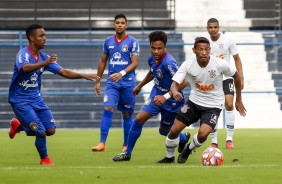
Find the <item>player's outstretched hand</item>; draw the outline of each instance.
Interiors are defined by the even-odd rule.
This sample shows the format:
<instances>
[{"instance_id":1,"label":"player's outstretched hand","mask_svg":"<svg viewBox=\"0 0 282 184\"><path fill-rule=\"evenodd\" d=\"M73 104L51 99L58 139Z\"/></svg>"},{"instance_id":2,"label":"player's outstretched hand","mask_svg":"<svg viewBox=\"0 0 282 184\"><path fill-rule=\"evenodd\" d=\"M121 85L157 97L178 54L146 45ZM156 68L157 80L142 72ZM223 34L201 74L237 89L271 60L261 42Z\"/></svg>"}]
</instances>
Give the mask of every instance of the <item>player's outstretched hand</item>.
<instances>
[{"instance_id":1,"label":"player's outstretched hand","mask_svg":"<svg viewBox=\"0 0 282 184\"><path fill-rule=\"evenodd\" d=\"M246 115L247 110L246 109L244 106L244 104L243 104L241 99L236 99L235 103L235 107L238 112L239 112L241 116L245 117Z\"/></svg>"},{"instance_id":2,"label":"player's outstretched hand","mask_svg":"<svg viewBox=\"0 0 282 184\"><path fill-rule=\"evenodd\" d=\"M46 60L42 62L45 62L44 65L47 66L50 64L56 63L58 59L57 54L53 54Z\"/></svg>"},{"instance_id":3,"label":"player's outstretched hand","mask_svg":"<svg viewBox=\"0 0 282 184\"><path fill-rule=\"evenodd\" d=\"M87 80L93 81L97 79L99 80L101 78L95 74L83 74L83 78Z\"/></svg>"}]
</instances>

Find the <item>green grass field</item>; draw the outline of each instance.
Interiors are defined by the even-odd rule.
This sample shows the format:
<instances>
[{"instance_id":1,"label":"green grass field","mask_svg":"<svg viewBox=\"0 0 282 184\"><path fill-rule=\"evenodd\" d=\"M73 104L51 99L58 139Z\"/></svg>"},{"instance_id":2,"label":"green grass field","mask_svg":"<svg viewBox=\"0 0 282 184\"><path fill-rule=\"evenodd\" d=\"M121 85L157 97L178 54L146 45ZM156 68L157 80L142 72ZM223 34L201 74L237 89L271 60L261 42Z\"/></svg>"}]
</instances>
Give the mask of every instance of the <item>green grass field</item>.
<instances>
[{"instance_id":1,"label":"green grass field","mask_svg":"<svg viewBox=\"0 0 282 184\"><path fill-rule=\"evenodd\" d=\"M281 183L282 179L282 171L281 167L282 159L282 146L281 148L282 133L282 129L236 129L234 138L236 148L228 151L225 147L225 130L219 130L219 148L223 153L225 158L224 165L219 167L206 167L201 164L201 154L205 148L209 146L210 140L190 156L188 160L185 164L177 164L177 163L165 165L153 163L165 156L165 137L159 135L157 128L144 128L143 132L136 145L130 162L126 162L116 163L112 161L114 155L121 152L122 136L123 138L122 129L111 129L108 139L106 152L92 152L91 147L97 144L99 140L99 129L73 130L68 130L58 129L55 135L47 139L49 154L56 165L54 166L43 166L39 165L39 157L34 146L34 137L27 137L24 132L17 135L12 141L8 137L8 130L4 130L0 131L0 183L22 184L27 183L53 184L57 183L66 184L76 183L123 184L172 183L179 184L183 183L200 184L241 184L246 183L250 184L259 183ZM193 135L197 129L188 129Z\"/></svg>"}]
</instances>

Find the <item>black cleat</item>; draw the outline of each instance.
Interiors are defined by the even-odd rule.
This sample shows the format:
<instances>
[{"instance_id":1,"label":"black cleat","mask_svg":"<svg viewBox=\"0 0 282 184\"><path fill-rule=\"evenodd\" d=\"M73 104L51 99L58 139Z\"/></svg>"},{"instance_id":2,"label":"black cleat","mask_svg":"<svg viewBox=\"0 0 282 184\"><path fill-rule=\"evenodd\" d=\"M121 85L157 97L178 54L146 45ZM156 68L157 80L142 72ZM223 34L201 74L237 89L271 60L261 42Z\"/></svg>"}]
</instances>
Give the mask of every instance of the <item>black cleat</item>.
<instances>
[{"instance_id":1,"label":"black cleat","mask_svg":"<svg viewBox=\"0 0 282 184\"><path fill-rule=\"evenodd\" d=\"M129 161L131 159L131 155L127 154L129 153L123 152L121 153L116 155L113 159L113 161L117 162L124 161Z\"/></svg>"},{"instance_id":2,"label":"black cleat","mask_svg":"<svg viewBox=\"0 0 282 184\"><path fill-rule=\"evenodd\" d=\"M169 157L164 157L164 158L154 163L159 164L165 164L174 163L175 157L167 158Z\"/></svg>"},{"instance_id":3,"label":"black cleat","mask_svg":"<svg viewBox=\"0 0 282 184\"><path fill-rule=\"evenodd\" d=\"M185 163L187 160L189 156L192 152L193 151L189 149L189 147L190 143L188 144L186 144L186 145L181 153L179 154L178 159L178 163Z\"/></svg>"},{"instance_id":4,"label":"black cleat","mask_svg":"<svg viewBox=\"0 0 282 184\"><path fill-rule=\"evenodd\" d=\"M191 134L189 132L185 132L187 133L184 133L186 137L186 141L180 142L179 141L178 152L181 153L185 146L188 142L190 138Z\"/></svg>"}]
</instances>

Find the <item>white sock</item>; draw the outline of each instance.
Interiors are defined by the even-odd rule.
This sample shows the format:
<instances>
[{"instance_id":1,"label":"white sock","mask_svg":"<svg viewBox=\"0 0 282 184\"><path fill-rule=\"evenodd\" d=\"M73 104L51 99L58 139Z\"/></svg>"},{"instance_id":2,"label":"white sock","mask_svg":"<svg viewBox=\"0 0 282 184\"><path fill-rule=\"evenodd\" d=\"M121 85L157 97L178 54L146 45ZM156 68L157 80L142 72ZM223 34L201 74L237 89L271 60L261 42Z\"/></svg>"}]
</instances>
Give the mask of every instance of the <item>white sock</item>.
<instances>
[{"instance_id":1,"label":"white sock","mask_svg":"<svg viewBox=\"0 0 282 184\"><path fill-rule=\"evenodd\" d=\"M175 150L179 143L179 139L180 139L178 135L178 138L174 139L168 139L170 138L166 137L166 151L167 152L166 156L167 158L171 158L175 156Z\"/></svg>"},{"instance_id":2,"label":"white sock","mask_svg":"<svg viewBox=\"0 0 282 184\"><path fill-rule=\"evenodd\" d=\"M218 136L217 127L217 123L216 126L212 132L210 134L211 138L211 142L217 144L218 144Z\"/></svg>"},{"instance_id":3,"label":"white sock","mask_svg":"<svg viewBox=\"0 0 282 184\"><path fill-rule=\"evenodd\" d=\"M202 146L204 142L202 143L199 142L197 137L198 135L198 133L196 133L193 137L193 139L190 144L189 147L190 150L192 150L196 148L197 147L198 147Z\"/></svg>"},{"instance_id":4,"label":"white sock","mask_svg":"<svg viewBox=\"0 0 282 184\"><path fill-rule=\"evenodd\" d=\"M226 141L229 140L231 140L232 142L233 138L234 131L235 117L235 112L234 110L232 111L226 111L226 120L227 136Z\"/></svg>"}]
</instances>

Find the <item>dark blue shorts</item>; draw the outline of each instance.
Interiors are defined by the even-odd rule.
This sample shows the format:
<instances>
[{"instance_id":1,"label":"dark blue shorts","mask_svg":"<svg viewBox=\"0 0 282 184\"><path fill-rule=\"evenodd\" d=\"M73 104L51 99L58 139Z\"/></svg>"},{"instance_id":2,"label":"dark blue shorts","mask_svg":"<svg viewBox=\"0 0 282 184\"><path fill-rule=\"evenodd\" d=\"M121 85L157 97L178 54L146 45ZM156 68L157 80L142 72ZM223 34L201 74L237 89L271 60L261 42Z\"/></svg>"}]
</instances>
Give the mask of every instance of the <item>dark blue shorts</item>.
<instances>
[{"instance_id":1,"label":"dark blue shorts","mask_svg":"<svg viewBox=\"0 0 282 184\"><path fill-rule=\"evenodd\" d=\"M12 107L15 114L17 118L20 122L24 130L28 136L33 136L42 134L46 132L46 130L56 128L55 120L54 119L50 109L48 107L44 102L33 103L29 103L23 102L25 103L17 104L12 104Z\"/></svg>"}]
</instances>

